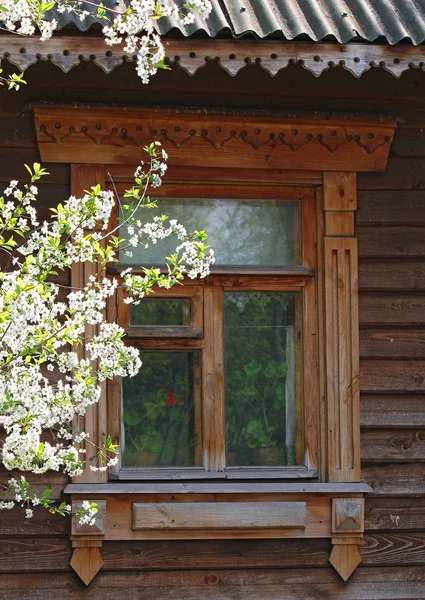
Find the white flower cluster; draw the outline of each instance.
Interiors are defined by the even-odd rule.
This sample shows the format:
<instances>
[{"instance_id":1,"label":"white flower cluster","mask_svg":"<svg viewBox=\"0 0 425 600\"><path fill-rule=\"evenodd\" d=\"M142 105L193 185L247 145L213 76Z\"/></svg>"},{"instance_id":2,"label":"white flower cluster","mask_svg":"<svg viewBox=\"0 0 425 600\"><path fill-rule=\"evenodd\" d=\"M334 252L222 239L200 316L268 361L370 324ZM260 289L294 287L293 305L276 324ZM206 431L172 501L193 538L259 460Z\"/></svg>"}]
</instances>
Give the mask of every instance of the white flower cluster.
<instances>
[{"instance_id":1,"label":"white flower cluster","mask_svg":"<svg viewBox=\"0 0 425 600\"><path fill-rule=\"evenodd\" d=\"M6 253L5 268L0 270L0 425L6 433L1 447L3 464L8 469L42 474L49 470L61 471L73 476L81 474L85 464L81 457L91 442L85 432L72 430L75 415L84 415L88 407L100 399L102 381L117 376L134 376L141 366L138 350L124 343L124 329L106 320L106 302L116 294L118 281L102 274L108 262L117 260L114 253L127 242L112 235L107 225L115 202L111 192L102 192L98 185L82 198L72 197L57 206L50 221L39 223L34 205L38 190L34 184L45 172L36 162L30 170L32 181L21 190L17 182L12 180L0 200L0 251ZM159 240L174 234L181 243L169 259L168 270L165 274L156 269L144 269L144 275L134 274L130 268L121 275L131 301L138 301L156 285L169 288L187 275L191 277L207 275L214 260L213 252L204 244L205 232L188 233L183 226L165 216L157 217L151 222L134 221L134 213L138 208L151 205L145 195L155 176L165 173L165 153L158 159L158 142L146 148L150 156L150 166L136 171L136 186L126 193L137 202L127 218L131 246ZM33 506L41 505L60 514L68 514L70 509L66 503L54 508L47 489L42 496L28 494L28 483L22 476L20 480L10 480L6 496L0 503L0 510L11 509L15 503L26 507L26 517L31 518ZM98 263L83 288L62 293L60 285L50 282L51 276L81 261ZM117 463L117 447L109 436L98 452L98 464L90 465L92 470L104 470ZM76 351L84 338L86 342L86 356L82 359ZM82 516L92 522L91 506ZM54 436L45 439L46 429Z\"/></svg>"},{"instance_id":2,"label":"white flower cluster","mask_svg":"<svg viewBox=\"0 0 425 600\"><path fill-rule=\"evenodd\" d=\"M90 15L102 17L109 22L102 29L107 44L112 45L121 44L125 52L136 55L136 69L143 82L148 83L150 77L163 67L165 52L159 35L155 33L155 21L162 16L171 17L186 25L194 22L196 13L206 18L213 9L210 0L189 0L184 2L180 10L169 0L129 0L124 11L104 7L102 3L94 1L89 4L92 13L87 10L87 4L78 0L54 0L50 3L46 3L42 0L3 0L0 22L6 29L24 35L33 35L39 30L41 40L49 39L58 25L56 19L49 19L46 13L53 5L59 13L73 12L82 20Z\"/></svg>"}]
</instances>

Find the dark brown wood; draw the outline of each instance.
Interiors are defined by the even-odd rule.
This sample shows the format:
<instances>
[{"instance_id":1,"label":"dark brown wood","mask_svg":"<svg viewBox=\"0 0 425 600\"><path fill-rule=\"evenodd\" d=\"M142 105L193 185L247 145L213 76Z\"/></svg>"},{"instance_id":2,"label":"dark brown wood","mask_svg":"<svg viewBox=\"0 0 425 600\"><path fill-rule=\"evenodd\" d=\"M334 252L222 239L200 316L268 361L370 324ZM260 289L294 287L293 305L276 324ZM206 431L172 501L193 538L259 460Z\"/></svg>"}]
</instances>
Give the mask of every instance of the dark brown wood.
<instances>
[{"instance_id":1,"label":"dark brown wood","mask_svg":"<svg viewBox=\"0 0 425 600\"><path fill-rule=\"evenodd\" d=\"M424 392L425 390L425 361L417 360L413 361L407 360L382 360L378 362L373 360L362 360L360 364L360 384L362 392Z\"/></svg>"},{"instance_id":2,"label":"dark brown wood","mask_svg":"<svg viewBox=\"0 0 425 600\"><path fill-rule=\"evenodd\" d=\"M356 225L384 225L382 224L401 226L425 226L425 191L398 191L374 190L372 191L360 191L358 195L358 209L356 215Z\"/></svg>"},{"instance_id":3,"label":"dark brown wood","mask_svg":"<svg viewBox=\"0 0 425 600\"><path fill-rule=\"evenodd\" d=\"M366 257L380 257L384 258L391 257L421 257L425 256L425 229L417 227L382 227L378 228L364 227L356 227L356 232L359 242L359 255L361 258Z\"/></svg>"},{"instance_id":4,"label":"dark brown wood","mask_svg":"<svg viewBox=\"0 0 425 600\"><path fill-rule=\"evenodd\" d=\"M409 328L418 327L422 328L425 324L425 295L415 294L374 294L364 293L359 295L360 328L379 326L386 327L399 326Z\"/></svg>"},{"instance_id":5,"label":"dark brown wood","mask_svg":"<svg viewBox=\"0 0 425 600\"><path fill-rule=\"evenodd\" d=\"M360 355L364 358L405 358L414 359L425 358L425 331L417 330L396 330L365 329L360 331Z\"/></svg>"},{"instance_id":6,"label":"dark brown wood","mask_svg":"<svg viewBox=\"0 0 425 600\"><path fill-rule=\"evenodd\" d=\"M425 189L425 158L390 158L388 162L387 168L384 173L360 173L358 179L358 187L360 190L367 189L397 190L412 190Z\"/></svg>"},{"instance_id":7,"label":"dark brown wood","mask_svg":"<svg viewBox=\"0 0 425 600\"><path fill-rule=\"evenodd\" d=\"M425 578L422 566L392 567L359 567L349 583L345 585L332 568L317 569L311 568L284 570L278 568L274 569L236 570L222 569L215 571L201 570L179 571L149 571L142 574L135 572L122 573L116 572L100 572L87 590L75 575L65 574L59 578L54 573L24 574L19 577L6 575L2 577L2 584L7 593L1 600L20 600L30 593L31 600L55 600L59 598L96 600L101 596L103 600L114 600L124 593L136 595L145 600L167 600L172 593L176 600L198 600L205 597L212 600L222 600L224 594L231 600L243 598L247 600L303 600L314 592L318 598L337 598L343 600L423 600L425 596Z\"/></svg>"},{"instance_id":8,"label":"dark brown wood","mask_svg":"<svg viewBox=\"0 0 425 600\"><path fill-rule=\"evenodd\" d=\"M359 285L360 291L398 291L402 292L411 290L414 291L425 291L425 261L420 258L416 259L412 258L393 257L384 259L361 259L359 262Z\"/></svg>"}]
</instances>

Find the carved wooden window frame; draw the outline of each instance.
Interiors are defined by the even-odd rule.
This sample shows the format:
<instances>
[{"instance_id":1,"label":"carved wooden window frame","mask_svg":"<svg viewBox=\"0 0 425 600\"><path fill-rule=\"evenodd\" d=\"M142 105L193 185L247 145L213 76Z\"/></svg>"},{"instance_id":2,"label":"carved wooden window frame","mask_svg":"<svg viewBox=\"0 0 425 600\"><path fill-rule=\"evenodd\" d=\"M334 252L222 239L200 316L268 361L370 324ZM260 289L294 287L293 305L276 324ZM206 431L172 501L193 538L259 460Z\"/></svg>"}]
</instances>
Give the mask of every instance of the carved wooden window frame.
<instances>
[{"instance_id":1,"label":"carved wooden window frame","mask_svg":"<svg viewBox=\"0 0 425 600\"><path fill-rule=\"evenodd\" d=\"M330 560L343 579L347 579L360 561L357 546L363 533L364 495L370 488L360 482L360 456L357 243L354 230L356 204L356 172L385 170L396 121L377 117L359 117L319 115L246 114L158 109L75 108L57 107L35 107L35 123L42 161L71 163L72 194L78 194L96 181L106 181L106 164L117 182L128 176L129 167L139 161L139 149L154 139L161 141L168 153L170 168L166 179L171 182L190 177L190 171L195 168L201 181L264 181L261 171L267 172L268 184L310 186L316 189L317 222L314 227L317 238L317 333L319 388L318 394L320 443L317 481L307 483L275 482L109 483L103 474L86 471L80 479L66 488L76 506L84 499L96 500L101 508L95 527L90 530L73 522L72 538L75 549L71 565L87 585L102 565L99 549L103 540L130 539L180 539L204 537L328 537L333 545ZM84 424L96 443L106 435L107 413L114 418L114 403L109 401L111 392L105 389L103 401L88 411ZM140 527L144 516L148 522L157 511L166 516L162 527ZM237 514L248 514L251 520L238 519L231 508L233 502L245 502L244 509ZM90 264L74 274L74 281L81 282L89 275ZM263 514L270 515L269 527L264 527ZM210 526L203 529L201 524L208 515ZM215 167L205 167L212 155Z\"/></svg>"}]
</instances>

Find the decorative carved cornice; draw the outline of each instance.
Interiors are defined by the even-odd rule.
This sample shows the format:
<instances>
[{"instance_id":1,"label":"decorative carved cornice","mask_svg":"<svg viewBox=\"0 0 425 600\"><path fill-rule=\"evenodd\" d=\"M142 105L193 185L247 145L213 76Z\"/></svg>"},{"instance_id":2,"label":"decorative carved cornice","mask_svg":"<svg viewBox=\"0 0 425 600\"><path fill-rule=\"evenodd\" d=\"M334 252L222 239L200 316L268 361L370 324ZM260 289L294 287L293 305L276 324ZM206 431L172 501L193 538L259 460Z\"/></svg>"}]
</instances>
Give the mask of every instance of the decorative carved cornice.
<instances>
[{"instance_id":1,"label":"decorative carved cornice","mask_svg":"<svg viewBox=\"0 0 425 600\"><path fill-rule=\"evenodd\" d=\"M154 140L160 141L170 155L170 164L183 165L190 154L192 165L204 166L209 162L214 166L230 167L241 164L241 152L247 168L299 168L339 170L344 166L353 170L379 170L385 167L396 124L394 120L348 118L343 116L325 118L318 115L271 116L244 114L227 114L184 110L136 109L94 107L90 108L43 106L35 108L36 131L42 160L49 162L64 162L122 164L139 162L142 148Z\"/></svg>"},{"instance_id":2,"label":"decorative carved cornice","mask_svg":"<svg viewBox=\"0 0 425 600\"><path fill-rule=\"evenodd\" d=\"M280 40L267 41L240 40L202 40L192 39L165 39L167 59L171 64L177 64L192 76L208 62L213 61L233 76L249 64L258 64L272 76L294 63L300 64L317 77L332 67L342 67L357 77L373 68L381 67L390 72L394 77L399 78L403 72L413 68L425 69L425 46L399 45L395 46L353 43L344 45L338 44L307 42L288 42ZM91 61L108 73L125 62L134 62L135 56L124 53L120 46L107 46L102 37L78 36L57 36L47 41L40 43L38 39L5 34L0 37L0 59L5 58L23 71L40 60L49 61L58 66L65 72L82 63Z\"/></svg>"}]
</instances>

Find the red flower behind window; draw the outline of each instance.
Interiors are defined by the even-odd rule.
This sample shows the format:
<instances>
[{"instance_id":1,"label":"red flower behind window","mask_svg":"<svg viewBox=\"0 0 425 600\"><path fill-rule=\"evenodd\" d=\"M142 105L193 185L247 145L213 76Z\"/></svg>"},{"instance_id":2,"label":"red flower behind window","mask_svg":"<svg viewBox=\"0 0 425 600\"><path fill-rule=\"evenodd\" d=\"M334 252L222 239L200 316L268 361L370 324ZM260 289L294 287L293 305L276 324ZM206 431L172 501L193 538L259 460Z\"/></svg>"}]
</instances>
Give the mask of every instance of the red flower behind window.
<instances>
[{"instance_id":1,"label":"red flower behind window","mask_svg":"<svg viewBox=\"0 0 425 600\"><path fill-rule=\"evenodd\" d=\"M166 397L165 404L169 406L175 406L177 402L177 398L176 394L172 390L168 390L167 393Z\"/></svg>"}]
</instances>

